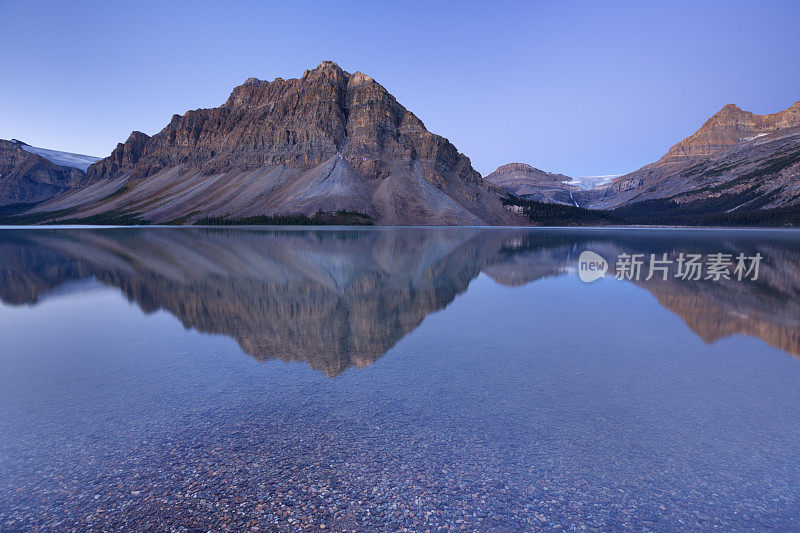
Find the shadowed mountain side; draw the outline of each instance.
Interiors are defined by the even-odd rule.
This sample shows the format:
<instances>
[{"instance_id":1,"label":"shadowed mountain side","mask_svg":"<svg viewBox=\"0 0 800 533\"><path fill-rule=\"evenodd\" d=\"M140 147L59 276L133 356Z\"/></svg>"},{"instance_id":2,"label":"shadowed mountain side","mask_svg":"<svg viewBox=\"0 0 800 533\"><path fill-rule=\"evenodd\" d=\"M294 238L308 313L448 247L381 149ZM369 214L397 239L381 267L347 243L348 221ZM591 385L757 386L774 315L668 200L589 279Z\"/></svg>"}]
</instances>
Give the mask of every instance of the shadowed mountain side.
<instances>
[{"instance_id":1,"label":"shadowed mountain side","mask_svg":"<svg viewBox=\"0 0 800 533\"><path fill-rule=\"evenodd\" d=\"M619 253L667 254L673 258L679 253L761 253L764 258L758 281L684 281L671 278L637 282L677 315L707 343L734 334L752 335L800 357L800 248L796 239L696 232L648 234L616 231L535 231L516 229L298 230L234 230L198 229L153 229L0 231L0 299L9 304L34 304L66 283L92 278L119 290L148 313L163 309L178 318L186 328L233 337L245 352L260 360L276 358L286 361L303 361L330 376L374 362L432 313L447 307L481 271L503 285L516 286L574 271L580 252L589 248L606 258L612 266Z\"/></svg>"},{"instance_id":2,"label":"shadowed mountain side","mask_svg":"<svg viewBox=\"0 0 800 533\"><path fill-rule=\"evenodd\" d=\"M59 165L35 153L25 150L26 144L19 141L9 141L0 139L0 206L15 204L25 204L39 202L49 199L77 187L83 183L84 175L79 169L73 167Z\"/></svg>"},{"instance_id":3,"label":"shadowed mountain side","mask_svg":"<svg viewBox=\"0 0 800 533\"><path fill-rule=\"evenodd\" d=\"M579 194L580 204L592 208L612 209L620 207L635 209L638 202L651 202L637 208L655 215L654 220L671 223L664 215L678 208L688 213L730 213L796 206L800 203L800 102L787 109L770 115L758 115L744 111L733 105L727 105L709 119L697 132L676 144L659 160L592 190ZM669 209L662 213L653 209L655 200L669 200Z\"/></svg>"},{"instance_id":4,"label":"shadowed mountain side","mask_svg":"<svg viewBox=\"0 0 800 533\"><path fill-rule=\"evenodd\" d=\"M800 101L787 109L768 115L756 115L729 104L707 120L697 132L676 144L659 160L627 174L615 177L575 178L543 171L522 163L505 164L484 178L487 182L495 184L520 199L548 204L560 204L598 210L613 210L613 219L600 219L600 224L619 223L642 225L760 226L799 226L800 217ZM583 225L596 224L598 220L587 219L586 214L573 213L574 219L563 220L540 206L531 206L526 210L520 209L524 214L539 211L539 216L530 216L532 222L554 218L559 225L569 225L577 221Z\"/></svg>"},{"instance_id":5,"label":"shadowed mountain side","mask_svg":"<svg viewBox=\"0 0 800 533\"><path fill-rule=\"evenodd\" d=\"M526 222L503 207L502 190L484 181L465 156L445 138L429 132L419 118L400 104L383 86L361 72L350 74L328 60L297 79L259 80L253 77L234 89L226 102L217 108L192 110L182 115L174 115L164 129L152 137L135 131L106 158L89 167L84 188L38 206L30 213L40 221L125 217L157 223L197 221L205 217L235 218L346 211L364 214L374 223L385 225L520 225Z\"/></svg>"},{"instance_id":6,"label":"shadowed mountain side","mask_svg":"<svg viewBox=\"0 0 800 533\"><path fill-rule=\"evenodd\" d=\"M581 191L580 187L570 184L571 178L564 175L546 172L523 163L509 163L498 168L483 178L488 182L498 186L520 198L533 201L571 205L576 205L573 196Z\"/></svg>"}]
</instances>

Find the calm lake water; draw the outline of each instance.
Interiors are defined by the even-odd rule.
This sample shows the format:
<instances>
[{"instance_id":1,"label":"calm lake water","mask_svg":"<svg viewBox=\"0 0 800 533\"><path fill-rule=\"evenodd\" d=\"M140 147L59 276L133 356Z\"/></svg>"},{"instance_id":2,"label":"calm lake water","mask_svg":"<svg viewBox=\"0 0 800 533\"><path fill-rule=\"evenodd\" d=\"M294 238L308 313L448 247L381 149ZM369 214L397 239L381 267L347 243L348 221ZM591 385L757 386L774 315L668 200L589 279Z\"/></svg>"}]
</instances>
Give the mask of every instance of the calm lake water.
<instances>
[{"instance_id":1,"label":"calm lake water","mask_svg":"<svg viewBox=\"0 0 800 533\"><path fill-rule=\"evenodd\" d=\"M435 229L107 229L0 229L0 530L47 529L295 529L307 525L335 530L464 528L470 530L512 529L757 530L800 529L800 233L783 231ZM673 269L645 280L650 254L675 262L681 253L761 255L758 277L682 280ZM588 284L578 279L578 256L589 249L609 261L607 277ZM616 279L621 254L641 254L646 263L640 279Z\"/></svg>"}]
</instances>

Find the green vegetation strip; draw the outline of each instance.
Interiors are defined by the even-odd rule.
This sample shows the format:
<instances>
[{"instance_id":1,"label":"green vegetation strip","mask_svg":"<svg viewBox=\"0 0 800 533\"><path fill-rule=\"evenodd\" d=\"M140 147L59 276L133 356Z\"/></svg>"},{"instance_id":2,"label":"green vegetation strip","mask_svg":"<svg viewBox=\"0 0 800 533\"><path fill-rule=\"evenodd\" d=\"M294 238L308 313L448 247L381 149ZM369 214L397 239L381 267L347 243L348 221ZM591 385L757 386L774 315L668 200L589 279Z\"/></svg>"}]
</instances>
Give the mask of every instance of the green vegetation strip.
<instances>
[{"instance_id":1,"label":"green vegetation strip","mask_svg":"<svg viewBox=\"0 0 800 533\"><path fill-rule=\"evenodd\" d=\"M232 218L228 216L204 217L197 221L197 225L215 225L219 226L234 225L372 225L371 218L365 214L353 211L341 210L332 213L318 212L312 217L302 214L292 214L268 216L260 215L238 218Z\"/></svg>"}]
</instances>

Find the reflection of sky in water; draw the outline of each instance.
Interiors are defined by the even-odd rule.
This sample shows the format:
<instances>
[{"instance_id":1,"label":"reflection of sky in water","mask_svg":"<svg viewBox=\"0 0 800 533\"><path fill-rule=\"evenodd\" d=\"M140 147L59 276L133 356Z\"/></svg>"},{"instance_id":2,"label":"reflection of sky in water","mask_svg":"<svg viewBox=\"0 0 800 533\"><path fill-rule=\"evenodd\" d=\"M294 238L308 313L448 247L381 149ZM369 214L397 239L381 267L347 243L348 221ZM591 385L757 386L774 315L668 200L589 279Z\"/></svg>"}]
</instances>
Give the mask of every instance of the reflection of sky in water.
<instances>
[{"instance_id":1,"label":"reflection of sky in water","mask_svg":"<svg viewBox=\"0 0 800 533\"><path fill-rule=\"evenodd\" d=\"M72 297L76 295L83 295L90 292L102 290L106 288L94 278L72 281L67 281L44 294L39 300L39 302L62 297Z\"/></svg>"},{"instance_id":2,"label":"reflection of sky in water","mask_svg":"<svg viewBox=\"0 0 800 533\"><path fill-rule=\"evenodd\" d=\"M132 518L156 525L165 518L188 524L190 515L220 518L238 509L263 527L289 527L285 516L311 516L330 527L367 526L400 525L456 523L477 527L527 528L547 525L673 529L797 527L796 509L800 503L800 419L800 362L756 336L736 334L706 343L675 310L693 309L647 287L611 279L582 285L575 275L542 277L549 267L561 268L557 248L539 249L526 267L520 256L509 257L478 275L457 266L481 260L483 240L467 245L433 247L449 250L447 261L421 242L411 255L431 253L433 269L444 260L459 279L428 275L422 267L409 277L363 278L363 261L355 270L338 249L334 278L352 280L330 290L344 296L355 283L362 294L380 298L430 290L447 298L409 328L385 328L388 335L403 331L384 354L362 368L350 367L332 378L304 364L246 357L221 322L185 326L172 311L203 304L187 296L169 312L144 313L114 286L124 287L136 302L135 280L153 282L153 271L132 269L126 278L95 271L107 289L69 292L32 306L0 305L0 462L0 524L55 524L87 527L88 521L119 527ZM748 312L763 321L787 322L787 306ZM736 302L736 293L705 290L693 292L701 301ZM302 292L263 292L261 296L302 302ZM770 258L793 258L793 245L775 246ZM301 327L285 331L316 333L313 317ZM313 264L324 263L325 247L317 247ZM788 271L781 286L786 295L793 290ZM308 267L303 275L319 281L320 270ZM359 342L372 336L337 330ZM394 307L376 305L364 312L385 313ZM397 320L409 315L407 309L397 309ZM194 328L216 331L217 335L200 334ZM407 301L424 306L431 298ZM409 252L393 247L395 258ZM249 278L237 275L234 288ZM211 255L233 254L230 247ZM393 324L386 315L377 324Z\"/></svg>"}]
</instances>

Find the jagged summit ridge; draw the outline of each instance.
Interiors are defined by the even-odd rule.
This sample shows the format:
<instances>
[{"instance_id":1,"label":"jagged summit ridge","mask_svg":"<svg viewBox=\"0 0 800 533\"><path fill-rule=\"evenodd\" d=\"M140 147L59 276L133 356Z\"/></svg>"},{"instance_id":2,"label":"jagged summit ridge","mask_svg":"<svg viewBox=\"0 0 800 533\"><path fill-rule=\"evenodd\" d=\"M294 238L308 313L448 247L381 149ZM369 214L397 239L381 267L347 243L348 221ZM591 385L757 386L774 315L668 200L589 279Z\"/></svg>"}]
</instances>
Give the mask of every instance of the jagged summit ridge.
<instances>
[{"instance_id":1,"label":"jagged summit ridge","mask_svg":"<svg viewBox=\"0 0 800 533\"><path fill-rule=\"evenodd\" d=\"M195 220L203 216L243 216L299 213L311 215L318 211L352 210L365 214L379 224L519 224L521 220L504 208L500 200L501 191L485 183L468 159L446 139L427 131L422 121L395 99L382 85L363 73L350 74L328 60L298 78L266 80L251 78L233 89L223 106L196 110L173 116L166 128L151 137L136 131L108 157L87 170L87 181L98 188L97 195L90 192L48 205L43 209L75 209L86 215L110 211L128 213L153 221ZM110 180L125 184L127 192L99 206L90 204L109 196Z\"/></svg>"},{"instance_id":2,"label":"jagged summit ridge","mask_svg":"<svg viewBox=\"0 0 800 533\"><path fill-rule=\"evenodd\" d=\"M750 140L760 135L764 135L791 128L800 127L800 100L790 107L777 113L762 115L743 110L734 104L727 104L705 122L697 132L671 147L669 151L655 164L666 164L683 163L686 159L711 156L744 140Z\"/></svg>"},{"instance_id":3,"label":"jagged summit ridge","mask_svg":"<svg viewBox=\"0 0 800 533\"><path fill-rule=\"evenodd\" d=\"M675 144L661 159L623 176L581 198L590 207L613 208L646 200L667 199L676 205L686 204L697 213L721 211L732 213L744 208L751 210L779 208L800 203L800 188L797 178L800 174L800 100L785 110L770 114L760 115L744 110L733 104L726 105L713 115L692 135Z\"/></svg>"},{"instance_id":4,"label":"jagged summit ridge","mask_svg":"<svg viewBox=\"0 0 800 533\"><path fill-rule=\"evenodd\" d=\"M340 153L356 168L379 177L382 169L363 156L364 149L387 148L389 136L419 135L436 144L435 150L452 151L448 142L429 133L420 120L398 103L385 88L363 73L349 74L332 61L325 61L299 78L287 79L277 78L271 82L250 78L234 89L226 102L220 108L192 110L182 115L174 115L169 125L150 140L140 132L135 132L123 146L122 153L137 157L123 162L119 155L112 155L110 169L108 164L90 170L90 180L129 169L135 177L151 174L164 166L186 164L199 167L210 175L231 166L250 167L266 164L286 164L315 166ZM456 159L456 154L444 153L448 159ZM404 148L409 145L403 139L397 139ZM466 178L479 179L475 171Z\"/></svg>"}]
</instances>

